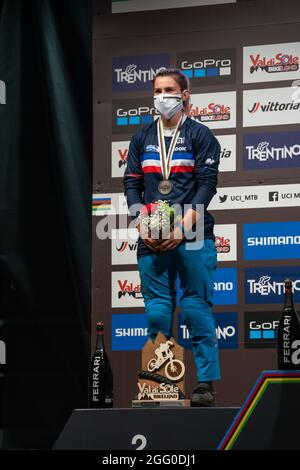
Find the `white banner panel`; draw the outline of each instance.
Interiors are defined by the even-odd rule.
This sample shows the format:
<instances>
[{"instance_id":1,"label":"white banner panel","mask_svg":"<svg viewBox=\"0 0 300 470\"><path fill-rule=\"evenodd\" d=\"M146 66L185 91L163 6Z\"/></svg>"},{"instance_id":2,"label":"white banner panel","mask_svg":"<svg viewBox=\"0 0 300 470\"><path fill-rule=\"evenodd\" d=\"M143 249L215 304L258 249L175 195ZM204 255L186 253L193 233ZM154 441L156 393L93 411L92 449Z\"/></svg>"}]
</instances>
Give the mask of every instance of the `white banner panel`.
<instances>
[{"instance_id":1,"label":"white banner panel","mask_svg":"<svg viewBox=\"0 0 300 470\"><path fill-rule=\"evenodd\" d=\"M222 128L234 128L236 125L236 91L231 91L229 92L221 92L197 94L191 96L190 116L205 125L211 129Z\"/></svg>"},{"instance_id":2,"label":"white banner panel","mask_svg":"<svg viewBox=\"0 0 300 470\"><path fill-rule=\"evenodd\" d=\"M112 257L112 265L126 265L137 264L137 242L139 234L137 229L119 229L112 231L111 249Z\"/></svg>"},{"instance_id":3,"label":"white banner panel","mask_svg":"<svg viewBox=\"0 0 300 470\"><path fill-rule=\"evenodd\" d=\"M252 90L245 90L243 93L243 126L246 127L253 126L295 124L300 124L300 87L283 87L281 88L276 88Z\"/></svg>"},{"instance_id":4,"label":"white banner panel","mask_svg":"<svg viewBox=\"0 0 300 470\"><path fill-rule=\"evenodd\" d=\"M143 307L144 303L141 291L140 279L138 271L124 271L120 272L112 272L112 282L111 286L112 292L112 308L122 308Z\"/></svg>"},{"instance_id":5,"label":"white banner panel","mask_svg":"<svg viewBox=\"0 0 300 470\"><path fill-rule=\"evenodd\" d=\"M219 136L215 135L221 146L221 150L219 170L221 172L236 171L236 135L225 135Z\"/></svg>"},{"instance_id":6,"label":"white banner panel","mask_svg":"<svg viewBox=\"0 0 300 470\"><path fill-rule=\"evenodd\" d=\"M300 42L294 42L292 43L271 44L267 45L249 46L243 48L243 79L244 83L250 83L265 82L285 80L294 80L300 78Z\"/></svg>"},{"instance_id":7,"label":"white banner panel","mask_svg":"<svg viewBox=\"0 0 300 470\"><path fill-rule=\"evenodd\" d=\"M208 210L248 209L288 207L300 206L300 184L288 184L284 185L249 186L241 187L234 187L218 188L217 193L212 200Z\"/></svg>"},{"instance_id":8,"label":"white banner panel","mask_svg":"<svg viewBox=\"0 0 300 470\"><path fill-rule=\"evenodd\" d=\"M151 2L148 0L112 0L112 13L119 13L139 11L144 11L166 9L180 8L187 7L191 7L232 3L236 3L236 0L151 0Z\"/></svg>"},{"instance_id":9,"label":"white banner panel","mask_svg":"<svg viewBox=\"0 0 300 470\"><path fill-rule=\"evenodd\" d=\"M215 244L217 251L217 257L218 261L237 261L237 228L236 224L218 224L214 226L215 240Z\"/></svg>"},{"instance_id":10,"label":"white banner panel","mask_svg":"<svg viewBox=\"0 0 300 470\"><path fill-rule=\"evenodd\" d=\"M112 160L111 159L112 178L116 177L121 178L123 177L126 166L128 152L130 141L122 141L118 142L112 142L111 156Z\"/></svg>"}]
</instances>

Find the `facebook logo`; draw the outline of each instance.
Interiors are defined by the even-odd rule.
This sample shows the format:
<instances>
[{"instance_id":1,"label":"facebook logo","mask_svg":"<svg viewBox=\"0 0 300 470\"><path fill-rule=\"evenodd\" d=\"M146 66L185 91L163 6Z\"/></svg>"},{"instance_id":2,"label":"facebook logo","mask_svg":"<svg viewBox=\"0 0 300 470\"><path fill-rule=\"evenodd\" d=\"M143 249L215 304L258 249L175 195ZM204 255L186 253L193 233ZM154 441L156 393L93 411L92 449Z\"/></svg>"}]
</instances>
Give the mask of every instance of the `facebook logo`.
<instances>
[{"instance_id":1,"label":"facebook logo","mask_svg":"<svg viewBox=\"0 0 300 470\"><path fill-rule=\"evenodd\" d=\"M269 201L272 202L278 201L279 195L278 191L274 191L276 192L269 192Z\"/></svg>"}]
</instances>

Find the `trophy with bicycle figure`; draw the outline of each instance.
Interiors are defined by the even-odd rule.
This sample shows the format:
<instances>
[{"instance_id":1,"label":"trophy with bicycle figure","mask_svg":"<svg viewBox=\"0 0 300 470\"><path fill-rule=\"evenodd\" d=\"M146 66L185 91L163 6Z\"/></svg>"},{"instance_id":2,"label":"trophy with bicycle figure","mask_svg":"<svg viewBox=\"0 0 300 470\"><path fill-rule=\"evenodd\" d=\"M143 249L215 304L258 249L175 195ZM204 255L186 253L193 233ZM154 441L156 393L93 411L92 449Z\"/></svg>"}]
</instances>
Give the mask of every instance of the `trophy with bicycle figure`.
<instances>
[{"instance_id":1,"label":"trophy with bicycle figure","mask_svg":"<svg viewBox=\"0 0 300 470\"><path fill-rule=\"evenodd\" d=\"M186 400L184 391L185 387L185 380L184 349L176 342L174 338L168 339L161 333L159 333L154 343L150 338L141 352L141 369L138 375L138 392L136 398L132 402L132 407L155 407L190 406L190 400Z\"/></svg>"}]
</instances>

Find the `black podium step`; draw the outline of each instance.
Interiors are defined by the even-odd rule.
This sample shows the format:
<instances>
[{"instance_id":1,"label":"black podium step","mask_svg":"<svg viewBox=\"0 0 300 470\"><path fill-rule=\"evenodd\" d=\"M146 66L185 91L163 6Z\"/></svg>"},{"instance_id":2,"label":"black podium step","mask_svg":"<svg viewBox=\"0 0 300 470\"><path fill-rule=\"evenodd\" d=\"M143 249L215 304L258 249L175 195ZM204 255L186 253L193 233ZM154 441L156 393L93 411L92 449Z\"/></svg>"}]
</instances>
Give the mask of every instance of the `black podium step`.
<instances>
[{"instance_id":1,"label":"black podium step","mask_svg":"<svg viewBox=\"0 0 300 470\"><path fill-rule=\"evenodd\" d=\"M227 408L218 407L212 408L156 409L75 409L54 446L53 450L125 450L209 450L216 449L240 408Z\"/></svg>"}]
</instances>

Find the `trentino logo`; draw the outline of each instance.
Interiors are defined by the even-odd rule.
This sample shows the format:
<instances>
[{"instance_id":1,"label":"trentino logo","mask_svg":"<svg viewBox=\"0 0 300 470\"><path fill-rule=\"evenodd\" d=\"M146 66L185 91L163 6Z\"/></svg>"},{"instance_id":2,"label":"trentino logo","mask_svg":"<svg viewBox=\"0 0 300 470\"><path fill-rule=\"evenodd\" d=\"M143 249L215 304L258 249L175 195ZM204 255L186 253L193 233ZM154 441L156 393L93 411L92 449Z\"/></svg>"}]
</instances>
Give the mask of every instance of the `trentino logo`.
<instances>
[{"instance_id":1,"label":"trentino logo","mask_svg":"<svg viewBox=\"0 0 300 470\"><path fill-rule=\"evenodd\" d=\"M297 222L276 222L266 223L244 224L244 257L246 260L273 259L291 259L300 258L300 222L296 221Z\"/></svg>"},{"instance_id":2,"label":"trentino logo","mask_svg":"<svg viewBox=\"0 0 300 470\"><path fill-rule=\"evenodd\" d=\"M261 104L261 102L254 102L252 106L253 107L247 108L249 113L253 114L260 110L263 112L283 111L292 110L298 110L300 107L300 102L297 102L293 100L289 102L279 103L278 101L274 102L275 101L270 101L269 100L267 104Z\"/></svg>"},{"instance_id":3,"label":"trentino logo","mask_svg":"<svg viewBox=\"0 0 300 470\"><path fill-rule=\"evenodd\" d=\"M277 331L281 312L276 311L266 312L259 312L245 312L244 319L245 343L245 348L276 348L277 344Z\"/></svg>"},{"instance_id":4,"label":"trentino logo","mask_svg":"<svg viewBox=\"0 0 300 470\"><path fill-rule=\"evenodd\" d=\"M244 169L257 169L280 168L300 167L300 135L298 131L293 131L289 132L278 132L262 134L251 134L244 136Z\"/></svg>"},{"instance_id":5,"label":"trentino logo","mask_svg":"<svg viewBox=\"0 0 300 470\"><path fill-rule=\"evenodd\" d=\"M194 52L189 52L177 54L177 65L186 76L194 83L201 82L201 84L210 84L221 81L224 83L232 83L235 78L235 49L226 49L222 50L215 50Z\"/></svg>"},{"instance_id":6,"label":"trentino logo","mask_svg":"<svg viewBox=\"0 0 300 470\"><path fill-rule=\"evenodd\" d=\"M141 350L149 338L148 335L146 318L144 314L112 314L112 351Z\"/></svg>"},{"instance_id":7,"label":"trentino logo","mask_svg":"<svg viewBox=\"0 0 300 470\"><path fill-rule=\"evenodd\" d=\"M262 268L258 267L254 268L247 268L245 271L245 303L252 304L268 304L272 303L277 304L282 304L284 295L284 279L289 278L293 280L293 289L295 302L300 302L300 267L296 266L281 266L279 267L270 267Z\"/></svg>"},{"instance_id":8,"label":"trentino logo","mask_svg":"<svg viewBox=\"0 0 300 470\"><path fill-rule=\"evenodd\" d=\"M238 317L237 313L233 312L227 312L225 313L214 313L214 318L216 326L216 337L218 341L218 345L220 349L238 349ZM192 344L187 326L186 325L182 314L179 314L178 321L178 341L181 346L187 349L192 349Z\"/></svg>"},{"instance_id":9,"label":"trentino logo","mask_svg":"<svg viewBox=\"0 0 300 470\"><path fill-rule=\"evenodd\" d=\"M170 54L160 54L158 55L148 55L124 57L113 58L113 91L125 91L148 90L152 90L152 81L156 74L157 73L170 65Z\"/></svg>"}]
</instances>

